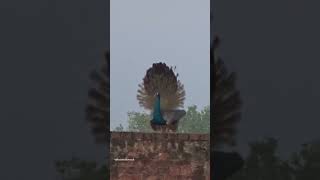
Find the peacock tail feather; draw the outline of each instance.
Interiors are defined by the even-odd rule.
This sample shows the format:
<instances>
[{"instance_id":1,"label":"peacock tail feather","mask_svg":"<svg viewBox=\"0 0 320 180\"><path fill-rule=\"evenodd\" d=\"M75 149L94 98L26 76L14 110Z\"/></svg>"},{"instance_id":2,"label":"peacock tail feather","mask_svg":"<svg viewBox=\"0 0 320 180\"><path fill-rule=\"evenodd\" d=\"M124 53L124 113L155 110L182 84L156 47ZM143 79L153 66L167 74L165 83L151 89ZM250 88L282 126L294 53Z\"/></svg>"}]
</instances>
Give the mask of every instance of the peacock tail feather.
<instances>
[{"instance_id":1,"label":"peacock tail feather","mask_svg":"<svg viewBox=\"0 0 320 180\"><path fill-rule=\"evenodd\" d=\"M86 107L86 118L88 122L91 127L91 130L95 138L96 142L103 143L107 142L107 129L109 129L109 114L110 116L109 108L110 90L109 83L109 79L110 68L109 70L110 62L110 55L107 50L104 55L104 59L103 63L101 67L98 71L93 71L90 75L90 79L94 84L93 88L90 88L88 94L88 103Z\"/></svg>"},{"instance_id":2,"label":"peacock tail feather","mask_svg":"<svg viewBox=\"0 0 320 180\"><path fill-rule=\"evenodd\" d=\"M173 68L168 66L164 63L155 63L147 70L142 82L139 86L137 97L140 106L148 110L152 110L154 105L155 99L154 95L158 92L161 94L161 109L174 109L179 108L184 106L185 94L184 86L178 79L178 74L175 73Z\"/></svg>"},{"instance_id":3,"label":"peacock tail feather","mask_svg":"<svg viewBox=\"0 0 320 180\"><path fill-rule=\"evenodd\" d=\"M213 118L213 123L211 124L213 127L213 135L215 143L213 144L219 144L224 143L233 145L235 141L234 136L236 132L235 127L236 123L240 120L241 116L240 108L242 104L239 91L236 88L236 74L233 72L229 73L220 57L218 56L216 51L218 46L220 42L218 37L215 37L213 51L211 49L211 56L214 60L214 81ZM214 52L214 57L212 56Z\"/></svg>"}]
</instances>

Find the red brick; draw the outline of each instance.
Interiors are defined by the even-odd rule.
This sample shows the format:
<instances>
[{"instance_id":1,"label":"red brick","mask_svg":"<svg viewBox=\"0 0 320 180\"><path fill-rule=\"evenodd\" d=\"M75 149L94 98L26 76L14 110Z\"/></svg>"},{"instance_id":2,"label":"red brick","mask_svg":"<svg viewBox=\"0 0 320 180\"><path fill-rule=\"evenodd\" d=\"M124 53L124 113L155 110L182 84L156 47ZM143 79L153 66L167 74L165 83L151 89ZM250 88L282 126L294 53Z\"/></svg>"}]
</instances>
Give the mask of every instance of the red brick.
<instances>
[{"instance_id":1,"label":"red brick","mask_svg":"<svg viewBox=\"0 0 320 180\"><path fill-rule=\"evenodd\" d=\"M118 180L142 180L141 175L135 174L137 175L123 175L118 178Z\"/></svg>"},{"instance_id":2,"label":"red brick","mask_svg":"<svg viewBox=\"0 0 320 180\"><path fill-rule=\"evenodd\" d=\"M192 178L187 176L176 176L176 180L192 180Z\"/></svg>"},{"instance_id":3,"label":"red brick","mask_svg":"<svg viewBox=\"0 0 320 180\"><path fill-rule=\"evenodd\" d=\"M111 174L110 176L110 180L118 180L118 176L114 174Z\"/></svg>"},{"instance_id":4,"label":"red brick","mask_svg":"<svg viewBox=\"0 0 320 180\"><path fill-rule=\"evenodd\" d=\"M128 167L134 167L135 166L134 162L127 162L123 161L119 161L117 162L116 162L118 167L122 167L120 168L125 167L123 168Z\"/></svg>"},{"instance_id":5,"label":"red brick","mask_svg":"<svg viewBox=\"0 0 320 180\"><path fill-rule=\"evenodd\" d=\"M133 135L133 133L129 132L120 132L120 136L122 140L130 140Z\"/></svg>"},{"instance_id":6,"label":"red brick","mask_svg":"<svg viewBox=\"0 0 320 180\"><path fill-rule=\"evenodd\" d=\"M165 178L163 176L159 175L160 176L153 175L151 176L144 176L144 178L142 179L147 180L162 180Z\"/></svg>"},{"instance_id":7,"label":"red brick","mask_svg":"<svg viewBox=\"0 0 320 180\"><path fill-rule=\"evenodd\" d=\"M137 152L128 152L127 156L129 157L127 158L132 158L137 157Z\"/></svg>"},{"instance_id":8,"label":"red brick","mask_svg":"<svg viewBox=\"0 0 320 180\"><path fill-rule=\"evenodd\" d=\"M181 169L181 175L184 176L191 176L192 174L192 170L191 165L182 165L180 169Z\"/></svg>"},{"instance_id":9,"label":"red brick","mask_svg":"<svg viewBox=\"0 0 320 180\"><path fill-rule=\"evenodd\" d=\"M200 135L199 136L199 140L204 141L208 141L209 139L209 134L202 134Z\"/></svg>"},{"instance_id":10,"label":"red brick","mask_svg":"<svg viewBox=\"0 0 320 180\"><path fill-rule=\"evenodd\" d=\"M177 180L176 176L166 175L164 178L164 180Z\"/></svg>"},{"instance_id":11,"label":"red brick","mask_svg":"<svg viewBox=\"0 0 320 180\"><path fill-rule=\"evenodd\" d=\"M160 138L163 140L166 140L171 136L168 134L164 133L160 136L157 137Z\"/></svg>"},{"instance_id":12,"label":"red brick","mask_svg":"<svg viewBox=\"0 0 320 180\"><path fill-rule=\"evenodd\" d=\"M206 180L204 176L194 176L190 179L193 180Z\"/></svg>"},{"instance_id":13,"label":"red brick","mask_svg":"<svg viewBox=\"0 0 320 180\"><path fill-rule=\"evenodd\" d=\"M161 174L167 174L169 169L170 168L164 167L160 167L159 169L158 167L158 172L156 173Z\"/></svg>"},{"instance_id":14,"label":"red brick","mask_svg":"<svg viewBox=\"0 0 320 180\"><path fill-rule=\"evenodd\" d=\"M158 159L161 160L167 160L169 156L169 154L167 153L159 153Z\"/></svg>"},{"instance_id":15,"label":"red brick","mask_svg":"<svg viewBox=\"0 0 320 180\"><path fill-rule=\"evenodd\" d=\"M120 133L116 132L112 132L111 135L111 139L120 139Z\"/></svg>"},{"instance_id":16,"label":"red brick","mask_svg":"<svg viewBox=\"0 0 320 180\"><path fill-rule=\"evenodd\" d=\"M133 134L133 140L143 140L144 136L143 133L135 133L137 134Z\"/></svg>"},{"instance_id":17,"label":"red brick","mask_svg":"<svg viewBox=\"0 0 320 180\"><path fill-rule=\"evenodd\" d=\"M169 169L169 174L173 176L176 176L181 174L180 167L177 165L173 165L175 166L171 166Z\"/></svg>"},{"instance_id":18,"label":"red brick","mask_svg":"<svg viewBox=\"0 0 320 180\"><path fill-rule=\"evenodd\" d=\"M176 133L172 134L171 133L169 134L168 135L168 140L177 140L178 138L178 134L174 134Z\"/></svg>"},{"instance_id":19,"label":"red brick","mask_svg":"<svg viewBox=\"0 0 320 180\"><path fill-rule=\"evenodd\" d=\"M191 163L191 167L192 171L196 171L197 170L203 166L203 163L198 161L192 161Z\"/></svg>"},{"instance_id":20,"label":"red brick","mask_svg":"<svg viewBox=\"0 0 320 180\"><path fill-rule=\"evenodd\" d=\"M183 141L188 140L189 136L188 134L178 134L178 140L182 140Z\"/></svg>"},{"instance_id":21,"label":"red brick","mask_svg":"<svg viewBox=\"0 0 320 180\"><path fill-rule=\"evenodd\" d=\"M182 134L160 133L154 133L112 132L112 138L117 138L111 141L114 146L112 147L110 152L112 158L130 158L134 157L136 161L130 162L118 162L112 161L111 165L113 172L111 179L119 179L120 174L122 180L148 180L146 179L155 180L156 177L160 180L175 180L179 179L188 180L192 179L201 180L208 180L209 176L208 165L204 164L209 162L209 159L199 160L198 162L190 161L187 157L195 155L193 154L189 154L182 151L175 152L175 144L179 144L183 147L183 143L195 143L206 144L208 152L209 154L209 142L205 139L209 136L205 134ZM167 146L168 142L172 143L173 147L168 149ZM175 153L186 153L182 155L183 159L178 158L180 155ZM126 151L125 149L124 142L128 142ZM116 153L120 157L113 157ZM204 154L203 154L204 158L210 157ZM155 147L151 152L151 146ZM162 148L158 148L161 144Z\"/></svg>"},{"instance_id":22,"label":"red brick","mask_svg":"<svg viewBox=\"0 0 320 180\"><path fill-rule=\"evenodd\" d=\"M190 134L189 137L190 140L194 141L195 140L199 140L199 134Z\"/></svg>"}]
</instances>

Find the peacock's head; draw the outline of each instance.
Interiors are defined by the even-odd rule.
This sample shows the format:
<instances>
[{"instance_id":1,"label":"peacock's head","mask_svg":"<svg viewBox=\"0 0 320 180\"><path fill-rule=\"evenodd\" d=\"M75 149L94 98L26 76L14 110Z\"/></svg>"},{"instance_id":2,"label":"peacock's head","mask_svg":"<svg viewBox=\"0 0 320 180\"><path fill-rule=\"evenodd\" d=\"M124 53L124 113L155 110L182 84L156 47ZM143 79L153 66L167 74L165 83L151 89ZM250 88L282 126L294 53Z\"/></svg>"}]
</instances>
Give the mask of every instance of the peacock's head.
<instances>
[{"instance_id":1,"label":"peacock's head","mask_svg":"<svg viewBox=\"0 0 320 180\"><path fill-rule=\"evenodd\" d=\"M160 107L160 93L158 92L156 92L154 96L155 98L154 106L156 107ZM155 109L156 109L156 108L155 107Z\"/></svg>"}]
</instances>

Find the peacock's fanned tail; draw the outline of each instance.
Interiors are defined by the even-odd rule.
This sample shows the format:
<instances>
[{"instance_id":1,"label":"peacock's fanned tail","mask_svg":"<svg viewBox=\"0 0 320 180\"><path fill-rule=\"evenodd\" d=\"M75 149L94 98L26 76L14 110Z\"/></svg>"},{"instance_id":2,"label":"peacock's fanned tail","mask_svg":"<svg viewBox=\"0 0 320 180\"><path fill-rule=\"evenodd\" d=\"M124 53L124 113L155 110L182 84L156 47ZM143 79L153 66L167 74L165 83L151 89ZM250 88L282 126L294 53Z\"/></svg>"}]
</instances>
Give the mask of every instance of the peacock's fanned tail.
<instances>
[{"instance_id":1,"label":"peacock's fanned tail","mask_svg":"<svg viewBox=\"0 0 320 180\"><path fill-rule=\"evenodd\" d=\"M94 87L89 90L88 95L88 103L86 107L86 118L89 123L91 127L91 130L95 138L96 142L101 143L107 143L107 131L109 124L109 103L110 96L109 79L109 72L110 58L109 53L107 50L105 53L104 61L101 67L98 71L94 71L90 74L90 78L94 83Z\"/></svg>"},{"instance_id":2,"label":"peacock's fanned tail","mask_svg":"<svg viewBox=\"0 0 320 180\"><path fill-rule=\"evenodd\" d=\"M240 109L242 103L240 98L240 94L235 85L236 77L235 73L228 73L228 72L222 60L217 55L216 51L220 41L216 36L214 42L213 53L211 50L211 56L214 60L214 89L213 112L213 135L215 143L213 144L218 144L222 143L233 144L234 142L234 136L236 132L235 127L236 123L240 120L241 116ZM214 57L212 56L214 52Z\"/></svg>"},{"instance_id":3,"label":"peacock's fanned tail","mask_svg":"<svg viewBox=\"0 0 320 180\"><path fill-rule=\"evenodd\" d=\"M146 109L151 110L153 109L154 102L155 100L154 96L158 91L161 95L161 109L174 109L179 108L184 106L185 94L184 86L178 79L178 74L175 74L173 67L169 67L164 63L155 63L147 70L142 82L139 86L137 97L140 106Z\"/></svg>"}]
</instances>

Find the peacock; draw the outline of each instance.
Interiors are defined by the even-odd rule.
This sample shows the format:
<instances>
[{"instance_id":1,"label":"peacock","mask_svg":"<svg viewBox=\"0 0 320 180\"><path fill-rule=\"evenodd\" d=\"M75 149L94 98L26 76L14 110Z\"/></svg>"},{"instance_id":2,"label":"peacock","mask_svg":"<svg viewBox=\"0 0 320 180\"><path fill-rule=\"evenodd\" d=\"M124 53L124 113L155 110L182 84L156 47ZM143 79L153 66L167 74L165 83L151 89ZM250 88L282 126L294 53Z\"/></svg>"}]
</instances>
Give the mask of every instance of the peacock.
<instances>
[{"instance_id":1,"label":"peacock","mask_svg":"<svg viewBox=\"0 0 320 180\"><path fill-rule=\"evenodd\" d=\"M211 124L213 127L213 131L212 135L213 139L213 143L210 143L210 148L213 158L213 172L212 179L227 179L244 166L244 161L240 154L235 152L228 152L218 151L214 148L218 145L228 145L235 146L235 140L234 136L236 133L236 128L235 126L241 117L241 109L242 102L240 96L240 94L235 85L236 79L236 75L234 72L230 73L227 70L225 65L221 59L217 54L217 49L220 44L220 39L216 36L214 39L213 46L210 53L210 59L213 60L214 66L213 72L214 74L213 87L214 85L213 94L213 111L212 115L213 119L213 123Z\"/></svg>"},{"instance_id":2,"label":"peacock","mask_svg":"<svg viewBox=\"0 0 320 180\"><path fill-rule=\"evenodd\" d=\"M109 110L110 104L109 99L110 101L110 86L109 82L110 72L110 56L109 51L105 51L104 56L104 60L100 70L90 72L90 79L94 82L94 86L89 89L88 96L89 101L86 107L86 118L89 123L96 142L104 144L108 142L107 137L107 132L109 128L110 114Z\"/></svg>"},{"instance_id":3,"label":"peacock","mask_svg":"<svg viewBox=\"0 0 320 180\"><path fill-rule=\"evenodd\" d=\"M235 145L234 135L236 134L236 130L235 126L241 118L241 109L242 102L240 96L239 90L237 90L235 84L236 80L236 76L235 72L229 73L226 68L225 65L221 59L217 54L217 49L220 44L220 39L215 36L213 50L211 50L211 59L214 59L214 83L214 88L213 105L214 109L213 116L213 129L214 145L223 144Z\"/></svg>"},{"instance_id":4,"label":"peacock","mask_svg":"<svg viewBox=\"0 0 320 180\"><path fill-rule=\"evenodd\" d=\"M140 106L147 110L151 111L151 116L150 125L153 130L158 131L173 132L177 131L179 121L186 113L183 109L179 109L184 107L185 94L184 85L178 79L179 74L173 71L176 70L176 67L169 67L164 63L160 62L158 63L153 63L152 67L147 70L142 82L139 86L137 97Z\"/></svg>"}]
</instances>

